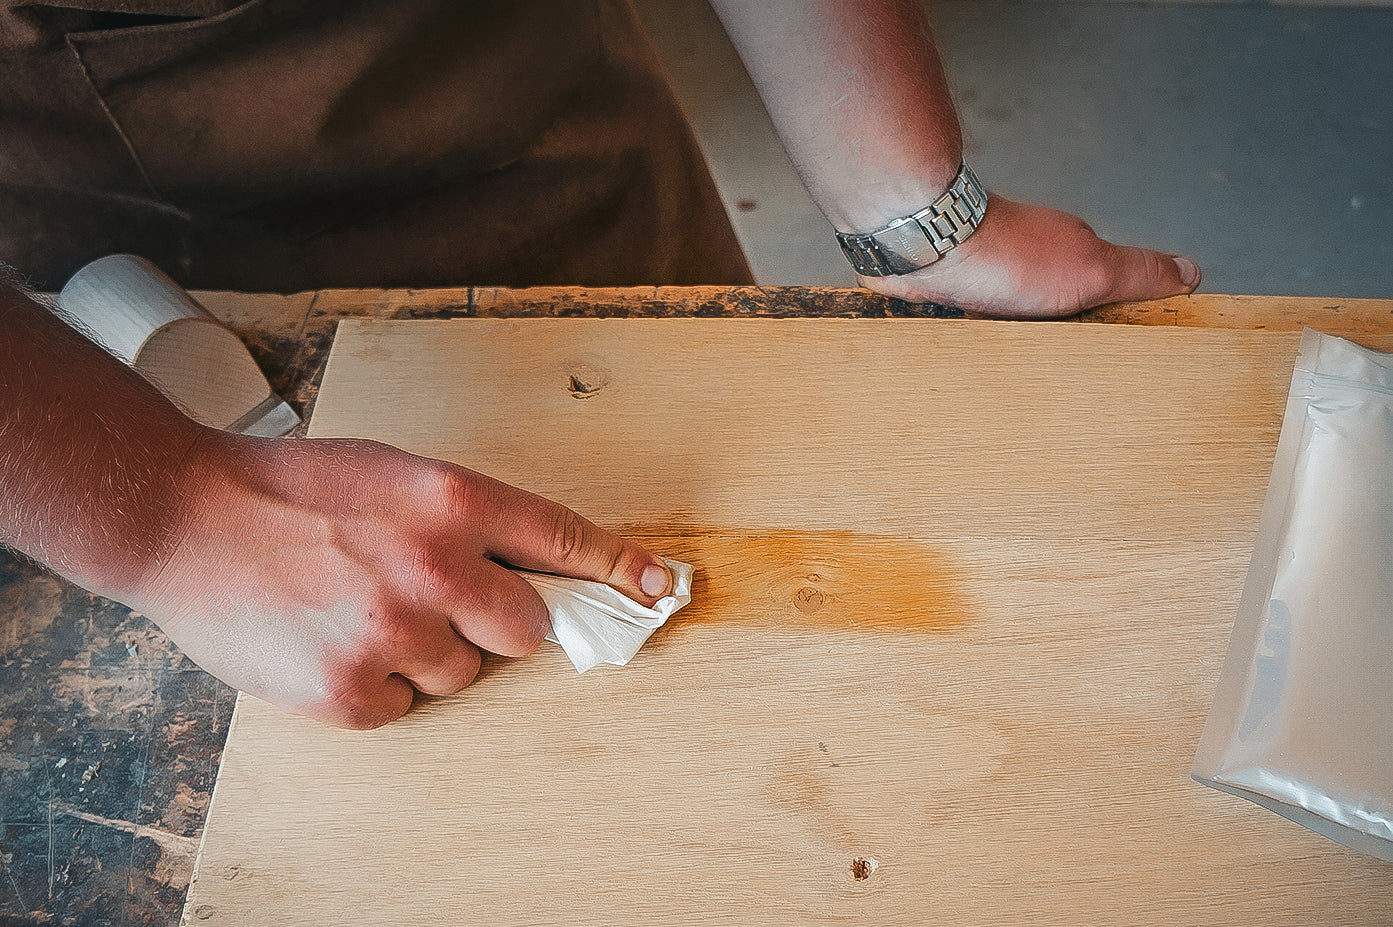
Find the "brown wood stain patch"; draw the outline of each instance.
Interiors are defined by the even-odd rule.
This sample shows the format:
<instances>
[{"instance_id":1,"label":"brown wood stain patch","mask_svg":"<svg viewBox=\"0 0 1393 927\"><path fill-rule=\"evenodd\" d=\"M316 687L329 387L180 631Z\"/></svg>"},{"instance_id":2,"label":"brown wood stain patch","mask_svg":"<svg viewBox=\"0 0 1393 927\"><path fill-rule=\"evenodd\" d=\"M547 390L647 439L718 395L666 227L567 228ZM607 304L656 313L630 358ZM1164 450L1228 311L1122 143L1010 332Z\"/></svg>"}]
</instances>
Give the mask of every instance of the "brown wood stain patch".
<instances>
[{"instance_id":1,"label":"brown wood stain patch","mask_svg":"<svg viewBox=\"0 0 1393 927\"><path fill-rule=\"evenodd\" d=\"M688 529L679 534L630 535L656 553L694 564L693 601L667 625L674 634L684 626L711 621L766 625L875 630L946 630L966 623L969 614L960 574L940 553L919 541L841 531L787 531L763 533L735 533L728 530Z\"/></svg>"}]
</instances>

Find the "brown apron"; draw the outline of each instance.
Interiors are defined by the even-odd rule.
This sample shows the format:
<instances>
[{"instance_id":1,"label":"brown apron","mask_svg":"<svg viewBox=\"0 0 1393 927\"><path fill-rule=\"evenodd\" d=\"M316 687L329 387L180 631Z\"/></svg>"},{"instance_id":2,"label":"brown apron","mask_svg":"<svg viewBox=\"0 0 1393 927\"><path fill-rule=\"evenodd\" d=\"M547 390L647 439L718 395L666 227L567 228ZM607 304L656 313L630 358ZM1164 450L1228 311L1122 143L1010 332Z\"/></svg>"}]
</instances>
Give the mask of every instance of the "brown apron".
<instances>
[{"instance_id":1,"label":"brown apron","mask_svg":"<svg viewBox=\"0 0 1393 927\"><path fill-rule=\"evenodd\" d=\"M0 258L49 289L88 260L114 251L146 255L187 286L285 292L331 286L742 283L750 276L701 156L627 0L56 0L0 0Z\"/></svg>"}]
</instances>

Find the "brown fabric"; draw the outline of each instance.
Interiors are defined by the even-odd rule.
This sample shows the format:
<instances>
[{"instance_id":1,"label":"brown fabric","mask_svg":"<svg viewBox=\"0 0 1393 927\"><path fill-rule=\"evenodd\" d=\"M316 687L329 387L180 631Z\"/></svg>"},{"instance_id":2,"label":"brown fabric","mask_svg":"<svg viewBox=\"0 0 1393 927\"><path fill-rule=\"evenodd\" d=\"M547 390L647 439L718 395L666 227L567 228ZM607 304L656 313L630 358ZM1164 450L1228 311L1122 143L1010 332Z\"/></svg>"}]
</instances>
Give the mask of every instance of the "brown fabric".
<instances>
[{"instance_id":1,"label":"brown fabric","mask_svg":"<svg viewBox=\"0 0 1393 927\"><path fill-rule=\"evenodd\" d=\"M514 3L413 0L69 0L63 8L0 0L0 257L51 288L92 257L120 251L144 254L189 287L284 291L341 286L746 283L750 275L701 157L632 12L624 1L524 0Z\"/></svg>"}]
</instances>

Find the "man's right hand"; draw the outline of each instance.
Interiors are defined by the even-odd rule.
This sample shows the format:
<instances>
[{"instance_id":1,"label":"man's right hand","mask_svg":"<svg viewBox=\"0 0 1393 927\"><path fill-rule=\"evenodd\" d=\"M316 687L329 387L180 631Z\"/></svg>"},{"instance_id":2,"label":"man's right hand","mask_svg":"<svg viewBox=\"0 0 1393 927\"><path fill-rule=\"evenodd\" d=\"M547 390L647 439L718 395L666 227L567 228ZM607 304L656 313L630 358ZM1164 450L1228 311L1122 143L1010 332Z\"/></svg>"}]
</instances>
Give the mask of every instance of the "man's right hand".
<instances>
[{"instance_id":1,"label":"man's right hand","mask_svg":"<svg viewBox=\"0 0 1393 927\"><path fill-rule=\"evenodd\" d=\"M518 657L534 651L551 626L546 608L530 585L500 564L603 582L648 605L670 590L670 575L656 557L553 502L443 461L421 458L369 440L258 440L213 432L205 435L190 453L180 493L188 510L158 574L141 583L129 602L157 622L194 661L232 685L286 708L340 726L368 729L397 718L411 706L414 688L432 695L451 695L471 683L480 666L480 650Z\"/></svg>"},{"instance_id":2,"label":"man's right hand","mask_svg":"<svg viewBox=\"0 0 1393 927\"><path fill-rule=\"evenodd\" d=\"M225 434L190 421L146 381L0 278L0 540L86 588L135 607L157 622L198 664L227 682L281 706L338 725L359 728L381 725L407 711L415 689L434 694L455 693L475 678L482 650L518 656L534 650L548 629L547 611L531 587L500 564L603 582L650 606L670 588L671 578L659 559L554 503L445 462L426 459L371 441L262 439Z\"/></svg>"}]
</instances>

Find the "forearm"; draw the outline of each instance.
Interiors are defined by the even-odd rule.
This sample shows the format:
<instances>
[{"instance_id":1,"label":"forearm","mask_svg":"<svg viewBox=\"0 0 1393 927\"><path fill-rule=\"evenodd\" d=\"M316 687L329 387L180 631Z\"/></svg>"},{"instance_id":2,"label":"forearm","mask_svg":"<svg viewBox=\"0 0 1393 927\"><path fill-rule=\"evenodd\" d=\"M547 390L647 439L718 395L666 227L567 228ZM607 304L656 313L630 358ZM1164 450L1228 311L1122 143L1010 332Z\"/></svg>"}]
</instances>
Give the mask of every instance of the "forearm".
<instances>
[{"instance_id":1,"label":"forearm","mask_svg":"<svg viewBox=\"0 0 1393 927\"><path fill-rule=\"evenodd\" d=\"M201 431L144 379L73 330L10 283L0 280L0 542L36 559L93 591L120 597L157 571L178 525L181 464Z\"/></svg>"},{"instance_id":2,"label":"forearm","mask_svg":"<svg viewBox=\"0 0 1393 927\"><path fill-rule=\"evenodd\" d=\"M789 154L817 204L838 231L869 232L930 205L949 188L962 160L962 133L945 74L919 0L710 0L745 62ZM1100 238L1078 217L992 195L990 208L969 241L908 273L860 278L863 285L884 294L915 302L933 301L988 315L1018 318L1055 318L1106 302L1158 298L1194 290L1201 276L1193 261L1148 249L1121 247Z\"/></svg>"},{"instance_id":3,"label":"forearm","mask_svg":"<svg viewBox=\"0 0 1393 927\"><path fill-rule=\"evenodd\" d=\"M836 227L845 231L868 231L930 203L948 188L962 160L962 134L943 68L919 2L910 0L711 0L753 78L790 156L819 207Z\"/></svg>"}]
</instances>

